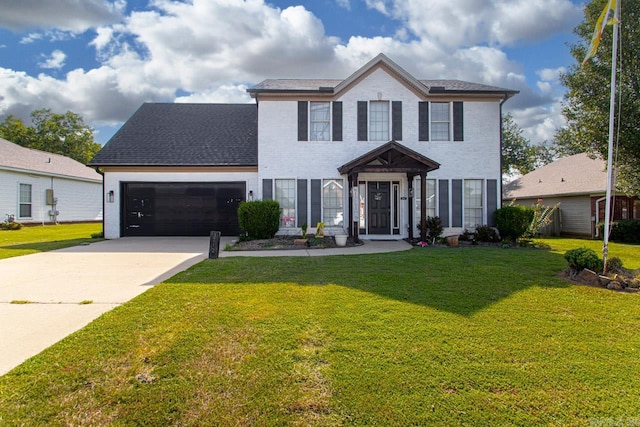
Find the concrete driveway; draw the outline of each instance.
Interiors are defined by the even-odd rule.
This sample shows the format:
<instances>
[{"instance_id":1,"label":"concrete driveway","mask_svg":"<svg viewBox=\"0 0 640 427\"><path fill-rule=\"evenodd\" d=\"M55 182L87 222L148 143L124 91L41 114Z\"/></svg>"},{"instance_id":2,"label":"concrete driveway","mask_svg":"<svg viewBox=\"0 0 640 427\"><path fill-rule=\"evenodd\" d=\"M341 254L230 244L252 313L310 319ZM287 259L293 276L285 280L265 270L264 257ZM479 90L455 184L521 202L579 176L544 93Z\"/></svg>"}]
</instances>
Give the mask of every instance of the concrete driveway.
<instances>
[{"instance_id":1,"label":"concrete driveway","mask_svg":"<svg viewBox=\"0 0 640 427\"><path fill-rule=\"evenodd\" d=\"M208 257L209 237L128 237L54 251L0 260L0 376L70 334L80 329L104 313L142 293L154 285ZM364 245L350 248L337 248L318 250L286 250L243 252L226 252L222 249L234 239L224 236L220 243L219 257L244 256L315 256L361 254L400 251L410 249L410 245L403 241L366 241Z\"/></svg>"},{"instance_id":2,"label":"concrete driveway","mask_svg":"<svg viewBox=\"0 0 640 427\"><path fill-rule=\"evenodd\" d=\"M75 331L80 329L102 314L142 293L154 285L208 257L209 237L177 238L150 238L125 238L99 242L88 245L0 260L0 375L4 374L26 360ZM29 302L22 305L16 302Z\"/></svg>"}]
</instances>

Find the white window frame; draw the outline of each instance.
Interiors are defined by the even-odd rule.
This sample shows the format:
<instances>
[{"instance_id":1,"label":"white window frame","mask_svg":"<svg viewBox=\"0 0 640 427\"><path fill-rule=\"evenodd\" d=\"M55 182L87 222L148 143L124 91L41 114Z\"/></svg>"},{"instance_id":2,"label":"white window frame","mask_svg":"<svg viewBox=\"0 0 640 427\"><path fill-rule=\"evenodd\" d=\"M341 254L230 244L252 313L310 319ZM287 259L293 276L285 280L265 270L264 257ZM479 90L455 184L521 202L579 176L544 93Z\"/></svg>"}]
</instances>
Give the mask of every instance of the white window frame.
<instances>
[{"instance_id":1,"label":"white window frame","mask_svg":"<svg viewBox=\"0 0 640 427\"><path fill-rule=\"evenodd\" d=\"M26 219L33 218L33 185L28 183L18 183L18 213L17 217L19 218ZM23 186L28 188L28 200L23 200ZM22 215L22 206L29 206L29 215Z\"/></svg>"},{"instance_id":2,"label":"white window frame","mask_svg":"<svg viewBox=\"0 0 640 427\"><path fill-rule=\"evenodd\" d=\"M369 101L369 112L368 123L369 141L390 141L391 121L391 110L389 101ZM386 105L386 111L375 111L377 106L381 106Z\"/></svg>"},{"instance_id":3,"label":"white window frame","mask_svg":"<svg viewBox=\"0 0 640 427\"><path fill-rule=\"evenodd\" d=\"M341 179L323 179L322 184L322 216L325 227L340 227L344 226L344 181ZM339 194L328 198L328 189L330 184L334 184L340 187ZM335 218L340 218L340 220L336 222Z\"/></svg>"},{"instance_id":4,"label":"white window frame","mask_svg":"<svg viewBox=\"0 0 640 427\"><path fill-rule=\"evenodd\" d=\"M449 102L431 102L430 115L430 124L429 129L431 134L430 136L432 141L451 141L452 129L451 130L452 116L452 104ZM434 110L436 105L446 105L447 116L446 121L439 117L436 117L437 115ZM435 126L438 125L443 125L446 124L447 133L446 138L439 136L439 132L440 131L436 132L436 128L444 128L444 126Z\"/></svg>"},{"instance_id":5,"label":"white window frame","mask_svg":"<svg viewBox=\"0 0 640 427\"><path fill-rule=\"evenodd\" d=\"M465 179L463 183L463 224L466 229L475 229L475 227L484 225L484 212L485 202L484 179ZM479 190L480 194L476 195L472 198L469 190ZM477 188L470 189L468 185L472 184Z\"/></svg>"},{"instance_id":6,"label":"white window frame","mask_svg":"<svg viewBox=\"0 0 640 427\"><path fill-rule=\"evenodd\" d=\"M437 216L437 179L426 179L427 184L426 201L426 209L427 217L433 217ZM420 223L421 217L421 178L416 178L413 187L414 197L416 225Z\"/></svg>"},{"instance_id":7,"label":"white window frame","mask_svg":"<svg viewBox=\"0 0 640 427\"><path fill-rule=\"evenodd\" d=\"M319 101L311 101L309 104L309 141L331 141L331 123L332 117L331 102ZM314 106L321 106L326 107L327 115L326 119L314 117ZM315 125L325 128L321 132L317 132Z\"/></svg>"},{"instance_id":8,"label":"white window frame","mask_svg":"<svg viewBox=\"0 0 640 427\"><path fill-rule=\"evenodd\" d=\"M274 198L280 205L280 228L296 228L296 209L297 201L296 197L297 193L296 183L296 179L274 179ZM287 193L285 197L283 197L285 191ZM292 200L292 204L288 203Z\"/></svg>"}]
</instances>

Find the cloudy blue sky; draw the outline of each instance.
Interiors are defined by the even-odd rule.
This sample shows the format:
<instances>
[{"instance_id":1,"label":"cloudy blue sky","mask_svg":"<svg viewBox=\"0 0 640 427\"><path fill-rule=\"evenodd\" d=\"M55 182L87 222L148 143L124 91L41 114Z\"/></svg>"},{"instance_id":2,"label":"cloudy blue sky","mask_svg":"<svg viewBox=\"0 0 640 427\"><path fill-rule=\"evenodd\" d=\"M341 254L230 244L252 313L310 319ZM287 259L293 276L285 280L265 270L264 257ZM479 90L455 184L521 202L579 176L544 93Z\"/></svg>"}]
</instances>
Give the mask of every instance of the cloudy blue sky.
<instances>
[{"instance_id":1,"label":"cloudy blue sky","mask_svg":"<svg viewBox=\"0 0 640 427\"><path fill-rule=\"evenodd\" d=\"M143 102L251 102L245 90L266 78L345 78L381 51L419 79L459 79L520 90L520 94L505 105L534 144L552 139L555 129L563 124L559 106L565 89L558 83L558 73L575 64L567 44L577 41L571 30L582 20L584 3L574 0L137 0L0 0L0 121L10 114L26 120L33 109L50 108L56 112L75 111L96 129L96 140L103 144Z\"/></svg>"}]
</instances>

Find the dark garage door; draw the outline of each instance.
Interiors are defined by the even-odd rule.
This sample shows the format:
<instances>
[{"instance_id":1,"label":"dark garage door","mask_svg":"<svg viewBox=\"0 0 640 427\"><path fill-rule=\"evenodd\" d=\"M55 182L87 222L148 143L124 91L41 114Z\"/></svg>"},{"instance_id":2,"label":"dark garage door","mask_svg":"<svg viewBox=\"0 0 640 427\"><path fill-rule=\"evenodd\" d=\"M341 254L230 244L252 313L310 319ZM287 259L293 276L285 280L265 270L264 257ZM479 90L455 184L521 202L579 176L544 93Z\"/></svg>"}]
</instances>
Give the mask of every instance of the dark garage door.
<instances>
[{"instance_id":1,"label":"dark garage door","mask_svg":"<svg viewBox=\"0 0 640 427\"><path fill-rule=\"evenodd\" d=\"M237 208L240 202L244 200L246 187L244 182L233 182L163 183L136 183L122 183L123 204L122 209L122 236L208 236L211 231L219 231L224 235L238 235L240 231L238 223Z\"/></svg>"}]
</instances>

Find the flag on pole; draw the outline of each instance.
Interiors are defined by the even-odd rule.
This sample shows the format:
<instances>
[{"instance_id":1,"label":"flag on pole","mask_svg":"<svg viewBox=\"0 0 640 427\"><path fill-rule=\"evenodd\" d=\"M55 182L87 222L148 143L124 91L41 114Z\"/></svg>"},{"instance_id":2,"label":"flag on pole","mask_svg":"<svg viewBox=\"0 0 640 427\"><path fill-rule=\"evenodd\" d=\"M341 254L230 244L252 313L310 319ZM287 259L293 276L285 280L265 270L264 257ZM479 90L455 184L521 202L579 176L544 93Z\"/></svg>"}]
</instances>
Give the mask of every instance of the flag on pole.
<instances>
[{"instance_id":1,"label":"flag on pole","mask_svg":"<svg viewBox=\"0 0 640 427\"><path fill-rule=\"evenodd\" d=\"M616 23L615 14L617 0L608 0L608 1L598 19L596 23L590 45L585 58L582 63L583 66L589 59L595 55L599 45L602 34L606 26Z\"/></svg>"}]
</instances>

